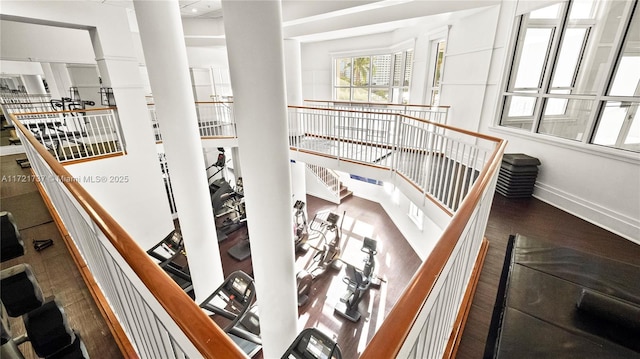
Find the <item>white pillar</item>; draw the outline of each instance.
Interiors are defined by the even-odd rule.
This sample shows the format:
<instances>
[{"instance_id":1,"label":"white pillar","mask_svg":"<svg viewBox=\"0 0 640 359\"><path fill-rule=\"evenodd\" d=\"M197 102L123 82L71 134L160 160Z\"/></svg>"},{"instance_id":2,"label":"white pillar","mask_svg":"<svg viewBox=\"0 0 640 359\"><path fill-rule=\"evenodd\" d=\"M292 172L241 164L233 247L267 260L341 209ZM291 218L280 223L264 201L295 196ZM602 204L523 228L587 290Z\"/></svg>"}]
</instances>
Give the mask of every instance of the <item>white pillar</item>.
<instances>
[{"instance_id":1,"label":"white pillar","mask_svg":"<svg viewBox=\"0 0 640 359\"><path fill-rule=\"evenodd\" d=\"M69 97L69 87L71 87L71 79L67 67L66 63L51 63L50 66L56 81L57 91L59 95L58 99L65 97Z\"/></svg>"},{"instance_id":2,"label":"white pillar","mask_svg":"<svg viewBox=\"0 0 640 359\"><path fill-rule=\"evenodd\" d=\"M45 80L46 79L51 97L51 98L55 99L59 99L62 97L59 91L56 77L54 74L52 67L50 63L41 63L43 71Z\"/></svg>"},{"instance_id":3,"label":"white pillar","mask_svg":"<svg viewBox=\"0 0 640 359\"><path fill-rule=\"evenodd\" d=\"M22 81L28 94L38 95L47 93L45 89L43 84L41 75L21 75Z\"/></svg>"},{"instance_id":4,"label":"white pillar","mask_svg":"<svg viewBox=\"0 0 640 359\"><path fill-rule=\"evenodd\" d=\"M134 0L134 6L158 119L162 133L164 146L182 232L184 239L197 302L203 301L224 280L205 168L205 164L197 121L178 1L152 1Z\"/></svg>"},{"instance_id":5,"label":"white pillar","mask_svg":"<svg viewBox=\"0 0 640 359\"><path fill-rule=\"evenodd\" d=\"M234 95L234 107L237 124L238 139L243 178L253 266L256 284L264 358L279 358L297 336L297 306L291 198L291 186L287 132L287 117L283 45L281 25L281 1L265 1L223 0L222 5L231 79Z\"/></svg>"},{"instance_id":6,"label":"white pillar","mask_svg":"<svg viewBox=\"0 0 640 359\"><path fill-rule=\"evenodd\" d=\"M303 105L301 65L301 54L300 41L293 39L284 39L286 81L287 99L288 105L294 105L298 106Z\"/></svg>"},{"instance_id":7,"label":"white pillar","mask_svg":"<svg viewBox=\"0 0 640 359\"><path fill-rule=\"evenodd\" d=\"M240 159L239 148L234 146L231 150L233 167L234 171L234 175L236 179L236 180L241 177L242 177L242 171Z\"/></svg>"}]
</instances>

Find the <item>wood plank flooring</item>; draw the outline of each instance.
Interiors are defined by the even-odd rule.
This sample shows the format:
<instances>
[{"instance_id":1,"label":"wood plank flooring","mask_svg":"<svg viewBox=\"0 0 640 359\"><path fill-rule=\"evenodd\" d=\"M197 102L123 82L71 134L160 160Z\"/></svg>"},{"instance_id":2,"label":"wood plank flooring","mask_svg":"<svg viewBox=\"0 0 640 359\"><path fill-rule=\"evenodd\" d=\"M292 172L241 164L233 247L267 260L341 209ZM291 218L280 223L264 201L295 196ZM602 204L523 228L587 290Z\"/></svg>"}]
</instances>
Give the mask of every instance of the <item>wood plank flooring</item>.
<instances>
[{"instance_id":1,"label":"wood plank flooring","mask_svg":"<svg viewBox=\"0 0 640 359\"><path fill-rule=\"evenodd\" d=\"M514 233L550 240L577 249L640 265L640 246L535 199L508 199L496 194L486 233L490 245L471 310L458 352L458 358L480 358L483 354L508 235ZM380 251L397 250L390 261L378 255L379 272L387 281L380 290L372 290L360 307L366 318L355 325L333 315L333 303L347 286L340 282L344 272L330 273L317 281L316 293L325 299L325 305L300 309L304 327L315 325L339 336L345 359L356 358L362 347L371 337L382 318L386 315L418 265L419 261L408 245L396 245L396 243L406 243L379 205L353 196L339 206L309 196L307 205L310 221L316 211L331 210L340 214L346 210L348 217L355 219L344 233L351 237L345 244L345 252L358 253L361 235L346 232L364 233L362 228L373 228L381 243L393 239L393 245L384 244ZM54 294L65 302L72 327L79 330L93 358L121 358L122 357L72 261L53 223L49 222L26 229L23 235L29 245L32 239L53 238L56 245L38 253L30 247L27 255L1 264L2 269L21 262L31 262L47 296ZM220 244L225 274L240 268L251 274L250 259L239 262L229 257L225 251L245 236L241 229ZM3 181L0 185L0 209L20 196L36 190L33 183ZM0 175L30 175L30 171L21 169L15 163L15 158L21 158L25 155L0 156ZM27 343L20 346L28 358L35 358ZM14 328L20 328L22 324L18 319ZM361 258L357 253L353 258Z\"/></svg>"}]
</instances>

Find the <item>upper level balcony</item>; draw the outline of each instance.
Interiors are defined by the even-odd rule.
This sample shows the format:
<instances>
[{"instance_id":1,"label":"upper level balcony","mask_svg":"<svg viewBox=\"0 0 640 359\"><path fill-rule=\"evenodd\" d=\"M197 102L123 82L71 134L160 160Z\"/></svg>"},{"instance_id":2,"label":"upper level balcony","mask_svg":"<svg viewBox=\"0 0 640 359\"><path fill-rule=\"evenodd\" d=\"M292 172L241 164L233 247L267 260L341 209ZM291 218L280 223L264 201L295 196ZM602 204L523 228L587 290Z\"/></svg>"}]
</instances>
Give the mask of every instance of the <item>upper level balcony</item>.
<instances>
[{"instance_id":1,"label":"upper level balcony","mask_svg":"<svg viewBox=\"0 0 640 359\"><path fill-rule=\"evenodd\" d=\"M306 106L290 106L289 111L289 144L292 159L318 164L328 168L353 164L372 178L384 176L416 203L425 203L426 215L437 217L443 228L437 243L409 283L360 357L365 358L393 357L414 358L417 352L426 350L439 356L451 350L451 338L459 329L459 320L474 274L474 265L484 247L483 236L505 144L502 140L445 125L447 108L380 108L371 105L309 102ZM43 190L52 202L69 237L89 269L128 341L129 355L144 358L157 357L158 353L167 358L199 357L216 358L240 358L246 356L212 320L163 272L122 228L60 163L96 155L89 149L95 143L88 140L101 135L100 142L112 142L115 148L99 154L127 156L126 145L121 136L115 110L98 110L111 115L114 126L85 126L95 121L88 110L63 113L9 111L34 172L40 178L50 177L61 179L41 183ZM197 103L196 107L203 145L208 141L233 141L236 135L232 103ZM87 150L69 157L60 150L71 146L84 146ZM161 142L161 132L156 132L156 140ZM75 118L83 119L74 125ZM155 344L148 345L150 337Z\"/></svg>"}]
</instances>

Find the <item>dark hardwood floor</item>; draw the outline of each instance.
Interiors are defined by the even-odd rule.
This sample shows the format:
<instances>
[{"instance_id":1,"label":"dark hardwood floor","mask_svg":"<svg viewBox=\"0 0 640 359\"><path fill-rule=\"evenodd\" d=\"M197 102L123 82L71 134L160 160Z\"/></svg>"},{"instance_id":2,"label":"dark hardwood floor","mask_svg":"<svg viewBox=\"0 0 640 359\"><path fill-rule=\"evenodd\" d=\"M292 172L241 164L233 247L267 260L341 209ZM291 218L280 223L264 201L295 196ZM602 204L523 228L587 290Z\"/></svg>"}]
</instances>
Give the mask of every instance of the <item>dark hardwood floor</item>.
<instances>
[{"instance_id":1,"label":"dark hardwood floor","mask_svg":"<svg viewBox=\"0 0 640 359\"><path fill-rule=\"evenodd\" d=\"M346 260L357 262L363 257L358 248L363 235L371 234L379 241L378 272L386 281L380 289L372 289L359 306L364 318L357 323L352 323L333 314L333 307L347 286L341 281L344 271L333 271L317 279L314 285L314 297L323 299L300 309L300 326L314 326L338 336L345 358L356 358L388 312L419 264L419 259L378 204L355 197L345 200L340 206L309 196L307 206L310 220L316 212L331 210L341 215L346 210L344 250ZM458 353L459 358L479 358L483 355L508 236L513 233L554 241L565 246L640 265L640 246L549 205L535 199L508 199L496 194L485 237L491 242ZM72 326L80 331L91 355L96 358L117 358L122 357L87 290L51 219L46 217L44 203L33 200L34 183L4 180L0 184L0 208L23 210L27 218L16 218L24 231L23 235L28 246L32 239L53 238L55 245L41 252L35 252L31 247L26 256L1 264L3 269L16 263L28 262L33 265L46 295L55 295L64 301ZM251 274L250 259L237 261L228 256L226 251L246 235L241 229L220 244L225 274L240 268ZM30 171L20 169L14 161L24 155L0 157L0 175L30 175ZM28 358L33 358L28 343L20 346ZM27 209L17 203L25 200L31 201ZM20 320L15 320L18 330L22 324ZM305 259L301 257L298 264L303 263Z\"/></svg>"}]
</instances>

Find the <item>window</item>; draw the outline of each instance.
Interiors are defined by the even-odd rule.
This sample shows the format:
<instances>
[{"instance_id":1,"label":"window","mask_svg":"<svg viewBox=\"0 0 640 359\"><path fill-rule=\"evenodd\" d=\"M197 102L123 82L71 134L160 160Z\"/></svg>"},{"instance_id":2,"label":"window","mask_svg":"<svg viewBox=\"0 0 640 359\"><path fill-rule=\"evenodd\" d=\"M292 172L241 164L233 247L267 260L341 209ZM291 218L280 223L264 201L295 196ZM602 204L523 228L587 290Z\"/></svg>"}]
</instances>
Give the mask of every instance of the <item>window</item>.
<instances>
[{"instance_id":1,"label":"window","mask_svg":"<svg viewBox=\"0 0 640 359\"><path fill-rule=\"evenodd\" d=\"M434 54L436 56L432 56L433 62L433 80L431 84L430 91L430 105L434 106L438 106L440 101L440 87L443 71L444 58L444 54L446 46L446 41L443 39L434 42L433 46Z\"/></svg>"},{"instance_id":2,"label":"window","mask_svg":"<svg viewBox=\"0 0 640 359\"><path fill-rule=\"evenodd\" d=\"M507 86L503 94L502 109L499 125L578 142L640 152L640 121L637 115L640 98L640 16L637 1L586 0L576 0L544 7L519 17L517 35L513 50L513 60L509 70Z\"/></svg>"},{"instance_id":3,"label":"window","mask_svg":"<svg viewBox=\"0 0 640 359\"><path fill-rule=\"evenodd\" d=\"M334 88L334 99L340 101L384 103L407 103L409 99L409 88L413 59L413 50L408 50L392 54L338 58L334 62L335 69Z\"/></svg>"},{"instance_id":4,"label":"window","mask_svg":"<svg viewBox=\"0 0 640 359\"><path fill-rule=\"evenodd\" d=\"M409 202L409 212L408 214L411 220L415 223L417 227L421 230L423 229L423 223L424 215L421 209L412 202Z\"/></svg>"}]
</instances>

